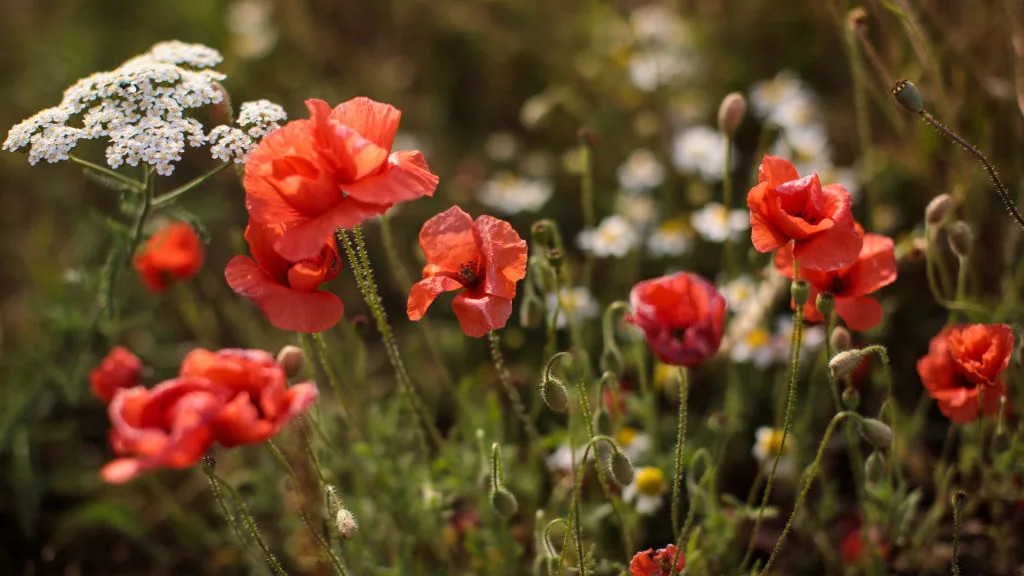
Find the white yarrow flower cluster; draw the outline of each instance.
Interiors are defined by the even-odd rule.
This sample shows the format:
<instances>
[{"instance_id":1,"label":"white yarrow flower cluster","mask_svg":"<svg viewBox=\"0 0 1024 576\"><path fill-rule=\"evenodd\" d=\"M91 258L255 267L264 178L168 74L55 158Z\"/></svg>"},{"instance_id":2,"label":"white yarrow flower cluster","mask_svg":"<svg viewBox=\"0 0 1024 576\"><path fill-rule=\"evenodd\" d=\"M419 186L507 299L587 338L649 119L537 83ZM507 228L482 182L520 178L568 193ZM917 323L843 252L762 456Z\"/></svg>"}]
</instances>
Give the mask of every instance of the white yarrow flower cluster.
<instances>
[{"instance_id":1,"label":"white yarrow flower cluster","mask_svg":"<svg viewBox=\"0 0 1024 576\"><path fill-rule=\"evenodd\" d=\"M209 68L223 60L220 53L206 46L172 41L156 44L146 53L131 59L112 71L95 73L79 81L66 90L59 105L43 110L13 127L3 145L4 150L17 151L27 147L30 165L43 160L53 163L69 159L69 154L81 140L107 138L108 144L105 155L107 164L111 169L142 164L151 166L161 175L170 175L187 147L200 147L211 141L221 144L214 157L236 153L245 143L245 139L216 128L208 137L199 121L186 115L192 110L223 102L225 93L218 83L226 76ZM261 118L283 118L283 109L257 105L250 112L259 138L277 125L272 122L259 124Z\"/></svg>"},{"instance_id":2,"label":"white yarrow flower cluster","mask_svg":"<svg viewBox=\"0 0 1024 576\"><path fill-rule=\"evenodd\" d=\"M281 106L264 99L256 101L243 103L238 116L237 123L241 128L224 125L215 127L206 138L211 145L210 151L213 158L226 162L244 163L260 139L280 127L280 122L287 120L287 114Z\"/></svg>"},{"instance_id":3,"label":"white yarrow flower cluster","mask_svg":"<svg viewBox=\"0 0 1024 576\"><path fill-rule=\"evenodd\" d=\"M577 243L582 250L589 252L598 257L615 257L620 258L624 256L638 244L639 240L638 234L627 219L619 215L612 215L605 218L595 228L582 230L577 237Z\"/></svg>"}]
</instances>

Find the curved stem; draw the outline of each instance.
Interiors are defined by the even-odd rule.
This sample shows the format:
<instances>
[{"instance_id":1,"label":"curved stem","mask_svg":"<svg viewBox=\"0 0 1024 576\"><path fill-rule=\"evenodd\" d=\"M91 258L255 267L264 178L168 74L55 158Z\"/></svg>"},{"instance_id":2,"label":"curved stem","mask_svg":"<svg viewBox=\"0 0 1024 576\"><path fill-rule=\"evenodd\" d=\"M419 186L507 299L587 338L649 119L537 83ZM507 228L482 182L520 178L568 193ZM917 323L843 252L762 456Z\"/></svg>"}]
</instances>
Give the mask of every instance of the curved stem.
<instances>
[{"instance_id":1,"label":"curved stem","mask_svg":"<svg viewBox=\"0 0 1024 576\"><path fill-rule=\"evenodd\" d=\"M232 163L225 163L171 191L161 195L152 201L155 208L162 207L175 201L181 196L199 186L220 172L233 165Z\"/></svg>"},{"instance_id":2,"label":"curved stem","mask_svg":"<svg viewBox=\"0 0 1024 576\"><path fill-rule=\"evenodd\" d=\"M676 439L676 449L674 463L674 471L671 512L674 540L680 536L679 515L681 478L684 473L684 467L683 458L685 450L686 430L688 399L688 375L685 367L679 366L680 381L678 421Z\"/></svg>"},{"instance_id":3,"label":"curved stem","mask_svg":"<svg viewBox=\"0 0 1024 576\"><path fill-rule=\"evenodd\" d=\"M241 496L233 486L228 483L222 478L212 471L207 471L210 480L217 483L228 491L235 503L236 507L246 523L252 536L256 541L274 572L278 576L287 576L287 572L283 568L262 537L255 521L250 514Z\"/></svg>"},{"instance_id":4,"label":"curved stem","mask_svg":"<svg viewBox=\"0 0 1024 576\"><path fill-rule=\"evenodd\" d=\"M113 179L136 192L143 192L145 189L145 184L105 167L80 158L73 155L69 155L69 160L86 168L100 173L108 177Z\"/></svg>"},{"instance_id":5,"label":"curved stem","mask_svg":"<svg viewBox=\"0 0 1024 576\"><path fill-rule=\"evenodd\" d=\"M506 390L515 412L522 423L532 445L539 445L541 441L539 433L528 413L518 391L513 384L509 375L500 346L500 340L497 332L491 331L488 335L492 360L497 371L502 385Z\"/></svg>"}]
</instances>

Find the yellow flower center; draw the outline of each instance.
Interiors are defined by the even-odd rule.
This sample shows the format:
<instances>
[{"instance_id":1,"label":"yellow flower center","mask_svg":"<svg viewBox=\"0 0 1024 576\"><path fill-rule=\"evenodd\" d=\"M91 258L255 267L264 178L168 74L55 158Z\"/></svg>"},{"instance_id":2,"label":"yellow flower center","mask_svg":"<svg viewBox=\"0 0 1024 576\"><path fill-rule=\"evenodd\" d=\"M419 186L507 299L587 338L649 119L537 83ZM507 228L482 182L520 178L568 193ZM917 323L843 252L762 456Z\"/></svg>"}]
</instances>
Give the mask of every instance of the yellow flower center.
<instances>
[{"instance_id":1,"label":"yellow flower center","mask_svg":"<svg viewBox=\"0 0 1024 576\"><path fill-rule=\"evenodd\" d=\"M637 429L630 427L622 427L617 434L617 440L622 447L627 447L632 444L638 433Z\"/></svg>"},{"instance_id":2,"label":"yellow flower center","mask_svg":"<svg viewBox=\"0 0 1024 576\"><path fill-rule=\"evenodd\" d=\"M636 484L638 492L647 495L657 495L663 492L665 481L664 473L660 469L653 467L642 467L636 473Z\"/></svg>"},{"instance_id":3,"label":"yellow flower center","mask_svg":"<svg viewBox=\"0 0 1024 576\"><path fill-rule=\"evenodd\" d=\"M767 344L770 338L769 333L763 329L754 329L746 335L746 344L751 348L760 348Z\"/></svg>"},{"instance_id":4,"label":"yellow flower center","mask_svg":"<svg viewBox=\"0 0 1024 576\"><path fill-rule=\"evenodd\" d=\"M770 433L766 435L762 442L765 447L768 454L772 456L776 455L780 450L782 446L783 430L779 429L773 429Z\"/></svg>"}]
</instances>

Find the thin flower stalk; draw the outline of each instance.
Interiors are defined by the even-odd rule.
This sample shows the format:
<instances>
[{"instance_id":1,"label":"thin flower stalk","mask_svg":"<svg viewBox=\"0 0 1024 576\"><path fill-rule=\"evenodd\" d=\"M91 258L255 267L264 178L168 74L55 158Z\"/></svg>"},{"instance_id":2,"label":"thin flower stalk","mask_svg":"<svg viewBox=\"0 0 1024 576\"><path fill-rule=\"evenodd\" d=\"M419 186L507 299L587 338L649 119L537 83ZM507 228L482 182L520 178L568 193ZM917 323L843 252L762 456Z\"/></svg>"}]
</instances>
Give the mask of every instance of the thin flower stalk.
<instances>
[{"instance_id":1,"label":"thin flower stalk","mask_svg":"<svg viewBox=\"0 0 1024 576\"><path fill-rule=\"evenodd\" d=\"M679 367L680 382L679 387L679 403L674 470L671 512L674 538L678 538L681 533L679 522L679 510L681 499L681 479L685 471L684 460L688 404L688 375L685 367Z\"/></svg>"},{"instance_id":2,"label":"thin flower stalk","mask_svg":"<svg viewBox=\"0 0 1024 576\"><path fill-rule=\"evenodd\" d=\"M287 576L287 573L281 565L264 540L253 518L249 512L241 496L233 486L211 470L207 470L207 474L212 484L218 485L226 490L231 496L235 503L235 507L242 516L252 536L259 546L263 553L266 560L270 565L276 576Z\"/></svg>"},{"instance_id":3,"label":"thin flower stalk","mask_svg":"<svg viewBox=\"0 0 1024 576\"><path fill-rule=\"evenodd\" d=\"M497 332L491 331L488 336L492 361L499 376L500 382L508 395L513 407L525 430L530 444L536 446L540 445L541 439L536 427L525 407L518 391L512 382L500 346L500 338Z\"/></svg>"}]
</instances>

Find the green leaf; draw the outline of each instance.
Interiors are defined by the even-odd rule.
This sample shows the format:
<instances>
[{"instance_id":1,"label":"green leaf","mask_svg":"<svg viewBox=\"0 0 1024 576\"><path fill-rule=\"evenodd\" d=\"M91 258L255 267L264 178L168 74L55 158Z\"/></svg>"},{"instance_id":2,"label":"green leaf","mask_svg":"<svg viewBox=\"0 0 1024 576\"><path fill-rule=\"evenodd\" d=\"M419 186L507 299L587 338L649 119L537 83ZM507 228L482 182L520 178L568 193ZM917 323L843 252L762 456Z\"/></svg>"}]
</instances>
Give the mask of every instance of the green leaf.
<instances>
[{"instance_id":1,"label":"green leaf","mask_svg":"<svg viewBox=\"0 0 1024 576\"><path fill-rule=\"evenodd\" d=\"M29 429L25 427L17 430L13 436L12 447L12 462L9 472L10 482L17 497L14 504L22 531L27 536L33 534L42 495L41 486L41 479L37 476L33 460Z\"/></svg>"}]
</instances>

